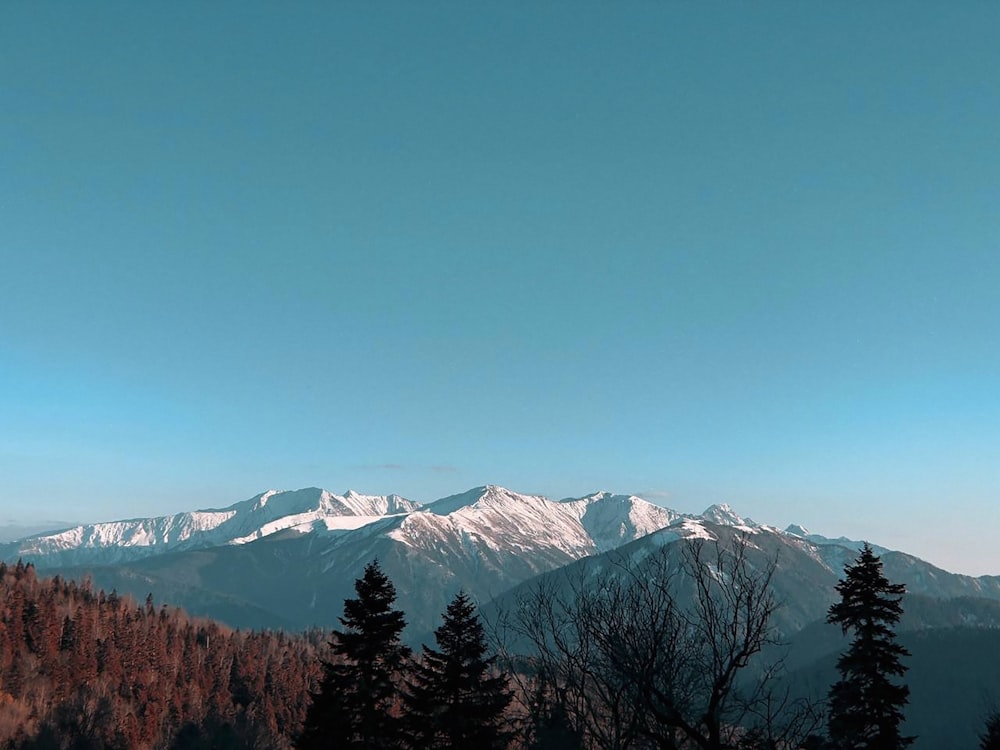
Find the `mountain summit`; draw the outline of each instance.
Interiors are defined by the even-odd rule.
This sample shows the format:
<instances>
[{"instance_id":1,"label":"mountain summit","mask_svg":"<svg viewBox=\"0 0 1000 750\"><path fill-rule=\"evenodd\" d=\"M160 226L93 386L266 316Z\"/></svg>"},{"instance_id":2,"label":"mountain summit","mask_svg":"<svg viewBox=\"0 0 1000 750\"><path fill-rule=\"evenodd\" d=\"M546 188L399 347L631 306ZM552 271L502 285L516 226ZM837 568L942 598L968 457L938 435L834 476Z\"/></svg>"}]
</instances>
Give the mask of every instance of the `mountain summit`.
<instances>
[{"instance_id":1,"label":"mountain summit","mask_svg":"<svg viewBox=\"0 0 1000 750\"><path fill-rule=\"evenodd\" d=\"M422 506L399 495L369 495L350 490L341 495L316 487L293 490L270 490L225 507L183 512L168 516L101 522L38 535L0 545L0 559L25 558L43 567L114 564L138 560L165 552L245 544L281 533L351 533L382 519L396 519L379 532L415 548L460 538L466 547L476 540L490 548L518 550L548 559L538 570L548 569L550 565L609 550L668 526L681 519L751 529L757 526L725 504L712 505L699 516L688 516L634 496L603 491L580 497L554 501L539 495L519 493L497 485L484 485Z\"/></svg>"},{"instance_id":2,"label":"mountain summit","mask_svg":"<svg viewBox=\"0 0 1000 750\"><path fill-rule=\"evenodd\" d=\"M743 527L752 528L758 526L752 520L743 518L727 503L713 505L708 508L701 514L701 518L712 523L724 526Z\"/></svg>"},{"instance_id":3,"label":"mountain summit","mask_svg":"<svg viewBox=\"0 0 1000 750\"><path fill-rule=\"evenodd\" d=\"M222 508L81 526L0 546L0 559L29 561L46 570L73 577L91 574L96 585L141 597L153 591L155 598L244 627L303 627L334 624L353 581L375 557L398 588L400 605L407 613L415 637L430 632L453 594L463 589L484 603L535 577L573 564L597 566L604 555L646 555L650 549L701 539L719 541L751 533L753 549L782 551L781 572L790 574L788 595L796 601L785 620L796 628L830 604L825 597L846 563L856 555L855 542L809 534L801 526L781 530L756 523L724 504L713 505L700 514L682 514L631 495L603 491L560 501L486 484L423 506L396 495L366 495L352 490L340 495L318 488L284 491L271 490ZM914 592L937 597L1000 597L1000 578L970 578L946 573L902 553L886 553L885 566Z\"/></svg>"},{"instance_id":4,"label":"mountain summit","mask_svg":"<svg viewBox=\"0 0 1000 750\"><path fill-rule=\"evenodd\" d=\"M397 495L365 495L352 491L340 496L317 487L290 491L270 490L223 508L189 511L167 516L122 520L78 526L60 531L41 534L0 546L0 559L24 558L42 566L116 563L134 560L168 551L204 548L230 544L242 544L288 529L308 530L317 524L329 530L356 528L384 516L415 511L420 505Z\"/></svg>"}]
</instances>

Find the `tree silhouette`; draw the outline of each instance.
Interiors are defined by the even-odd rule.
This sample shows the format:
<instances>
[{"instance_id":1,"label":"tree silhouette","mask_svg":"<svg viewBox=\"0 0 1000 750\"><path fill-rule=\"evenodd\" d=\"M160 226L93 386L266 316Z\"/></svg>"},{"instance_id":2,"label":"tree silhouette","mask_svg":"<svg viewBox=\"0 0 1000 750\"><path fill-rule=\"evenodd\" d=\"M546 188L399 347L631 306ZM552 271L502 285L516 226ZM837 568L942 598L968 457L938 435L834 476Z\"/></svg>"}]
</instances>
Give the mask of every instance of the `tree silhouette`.
<instances>
[{"instance_id":1,"label":"tree silhouette","mask_svg":"<svg viewBox=\"0 0 1000 750\"><path fill-rule=\"evenodd\" d=\"M985 725L985 732L980 735L980 750L1000 750L1000 711L992 710L987 718Z\"/></svg>"},{"instance_id":2,"label":"tree silhouette","mask_svg":"<svg viewBox=\"0 0 1000 750\"><path fill-rule=\"evenodd\" d=\"M895 641L894 627L902 614L901 598L905 591L903 584L891 584L882 573L882 562L866 542L856 561L845 568L845 576L836 587L842 599L829 607L828 622L839 624L844 632L853 631L854 637L849 649L839 657L837 666L842 678L830 688L829 734L833 746L839 750L900 750L912 743L913 738L900 736L899 726L903 719L902 707L907 703L909 688L893 681L893 677L903 677L907 669L900 660L910 654Z\"/></svg>"},{"instance_id":3,"label":"tree silhouette","mask_svg":"<svg viewBox=\"0 0 1000 750\"><path fill-rule=\"evenodd\" d=\"M391 712L399 696L400 673L412 651L399 641L405 625L404 613L393 608L397 591L375 560L366 566L363 577L355 582L357 598L345 600L344 615L340 620L345 630L334 630L331 642L334 658L324 664L325 674L319 690L313 697L298 744L302 750L327 747L372 749L400 747L402 742L400 719Z\"/></svg>"},{"instance_id":4,"label":"tree silhouette","mask_svg":"<svg viewBox=\"0 0 1000 750\"><path fill-rule=\"evenodd\" d=\"M542 579L519 596L503 623L509 652L527 654L533 675L535 746L549 748L547 732L554 730L566 748L579 744L604 750L644 747L720 750L733 747L746 726L757 728L761 737L779 747L792 747L812 730L816 715L810 703L793 701L769 679L742 680L752 662L765 678L774 674L781 665L756 660L764 648L777 642L771 618L778 605L770 586L776 560L753 548L746 536L733 534L728 542L685 541L675 548L665 545L640 558L609 556L605 565L595 570L585 565Z\"/></svg>"},{"instance_id":5,"label":"tree silhouette","mask_svg":"<svg viewBox=\"0 0 1000 750\"><path fill-rule=\"evenodd\" d=\"M494 657L486 658L487 648L484 629L473 604L465 593L459 593L448 606L441 626L434 632L439 651L424 645L422 661L415 666L413 676L407 683L408 690L404 693L409 740L413 748L477 748L484 750L507 747L510 739L509 733L503 730L504 713L512 698L505 676L493 674Z\"/></svg>"}]
</instances>

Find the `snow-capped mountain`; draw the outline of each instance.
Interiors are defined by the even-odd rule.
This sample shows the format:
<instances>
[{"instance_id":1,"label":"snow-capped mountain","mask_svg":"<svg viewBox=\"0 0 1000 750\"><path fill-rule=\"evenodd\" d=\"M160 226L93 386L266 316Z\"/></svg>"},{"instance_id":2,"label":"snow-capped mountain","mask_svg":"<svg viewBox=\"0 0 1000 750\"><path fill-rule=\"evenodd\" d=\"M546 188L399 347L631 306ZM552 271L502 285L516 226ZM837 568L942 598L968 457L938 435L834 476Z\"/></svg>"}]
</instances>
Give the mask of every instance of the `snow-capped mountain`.
<instances>
[{"instance_id":1,"label":"snow-capped mountain","mask_svg":"<svg viewBox=\"0 0 1000 750\"><path fill-rule=\"evenodd\" d=\"M342 569L345 556L352 561L367 560L377 556L390 567L396 559L403 568L434 568L433 577L440 579L445 590L459 587L496 592L527 578L587 556L624 544L670 524L679 514L634 496L599 493L581 498L554 501L538 495L521 494L499 486L487 485L433 502L420 509L338 537L327 543L325 571Z\"/></svg>"},{"instance_id":2,"label":"snow-capped mountain","mask_svg":"<svg viewBox=\"0 0 1000 750\"><path fill-rule=\"evenodd\" d=\"M758 524L750 519L741 517L729 504L724 503L720 504L715 504L706 509L699 517L711 523L722 526L729 526L749 530L758 528Z\"/></svg>"},{"instance_id":3,"label":"snow-capped mountain","mask_svg":"<svg viewBox=\"0 0 1000 750\"><path fill-rule=\"evenodd\" d=\"M489 484L421 506L396 495L335 494L314 488L289 492L270 491L224 508L79 527L0 546L0 559L24 558L42 569L75 577L90 573L97 585L184 606L192 613L210 615L240 626L333 626L364 565L376 557L396 585L400 604L416 634L430 632L451 596L462 588L484 603L533 578L577 562L622 550L643 551L681 541L747 535L753 548L780 554L781 588L789 596L788 627L799 627L829 603L833 584L858 551L855 541L814 536L797 526L783 531L742 517L728 505L713 505L700 514L682 514L634 496L604 492L558 501ZM889 578L906 583L914 592L940 598L957 596L1000 599L1000 578L956 576L903 553L885 551L883 558Z\"/></svg>"},{"instance_id":4,"label":"snow-capped mountain","mask_svg":"<svg viewBox=\"0 0 1000 750\"><path fill-rule=\"evenodd\" d=\"M350 491L341 496L316 487L292 491L271 490L224 508L183 512L168 516L123 520L76 526L62 531L41 534L0 546L0 560L22 558L43 566L63 565L106 564L130 561L169 551L247 543L289 528L307 529L317 525L329 530L357 528L387 515L411 512L419 505L397 495L365 495Z\"/></svg>"},{"instance_id":5,"label":"snow-capped mountain","mask_svg":"<svg viewBox=\"0 0 1000 750\"><path fill-rule=\"evenodd\" d=\"M584 497L553 501L541 496L520 494L494 485L486 485L461 494L441 499L402 520L390 536L412 547L427 546L431 528L439 538L458 535L469 541L474 540L493 550L506 549L516 553L537 553L543 550L572 559L613 548L668 525L680 515L676 512L653 504L638 497L601 492Z\"/></svg>"},{"instance_id":6,"label":"snow-capped mountain","mask_svg":"<svg viewBox=\"0 0 1000 750\"><path fill-rule=\"evenodd\" d=\"M362 566L377 556L395 582L414 625L430 627L450 596L461 587L487 598L535 575L642 537L679 519L680 514L637 497L604 492L558 501L487 485L419 507L396 496L333 495L317 489L288 493L266 493L226 508L162 518L101 524L34 539L2 553L3 558L23 557L42 568L74 575L90 571L99 585L124 591L153 591L157 599L174 601L194 612L210 597L225 593L226 601L215 603L230 609L236 599L243 603L248 620L236 619L235 624L252 625L261 608L276 612L295 626L333 623ZM200 609L209 615L218 612L212 604Z\"/></svg>"},{"instance_id":7,"label":"snow-capped mountain","mask_svg":"<svg viewBox=\"0 0 1000 750\"><path fill-rule=\"evenodd\" d=\"M395 518L388 536L412 548L429 548L461 537L463 544L547 556L568 560L609 549L670 524L681 515L637 497L603 492L556 502L540 496L521 494L491 484L436 501L424 508L398 495L364 495L350 490L342 496L317 488L288 491L271 490L224 508L184 512L160 517L103 522L30 537L13 544L0 545L0 559L24 558L44 567L56 565L109 564L131 561L169 551L244 544L284 531L311 533L355 531L382 519Z\"/></svg>"}]
</instances>

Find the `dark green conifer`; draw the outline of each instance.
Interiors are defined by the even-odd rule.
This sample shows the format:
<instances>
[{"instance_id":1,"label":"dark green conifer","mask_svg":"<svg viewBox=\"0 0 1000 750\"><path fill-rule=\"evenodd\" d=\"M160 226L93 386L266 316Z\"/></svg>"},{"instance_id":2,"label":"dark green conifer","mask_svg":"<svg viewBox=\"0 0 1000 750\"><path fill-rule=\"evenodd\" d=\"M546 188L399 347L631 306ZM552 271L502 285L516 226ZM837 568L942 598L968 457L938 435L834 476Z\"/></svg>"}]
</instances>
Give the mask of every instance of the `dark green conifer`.
<instances>
[{"instance_id":1,"label":"dark green conifer","mask_svg":"<svg viewBox=\"0 0 1000 750\"><path fill-rule=\"evenodd\" d=\"M355 582L357 598L345 600L342 631L334 630L331 643L334 659L324 665L325 673L320 689L313 697L298 744L298 748L362 748L366 750L401 747L403 743L401 721L393 712L399 693L400 672L405 668L411 650L400 642L400 635L405 626L404 614L393 607L397 595L394 587L375 561L365 567L363 577Z\"/></svg>"},{"instance_id":2,"label":"dark green conifer","mask_svg":"<svg viewBox=\"0 0 1000 750\"><path fill-rule=\"evenodd\" d=\"M507 747L512 736L504 728L505 712L511 700L507 677L494 671L495 657L486 657L488 651L484 630L473 603L465 593L459 593L448 606L441 626L434 632L438 649L423 646L423 658L415 667L404 696L410 745L414 748L474 748L484 750Z\"/></svg>"},{"instance_id":3,"label":"dark green conifer","mask_svg":"<svg viewBox=\"0 0 1000 750\"><path fill-rule=\"evenodd\" d=\"M529 746L531 750L583 750L584 742L580 732L572 727L564 707L559 702L545 708L534 719L532 733L533 737Z\"/></svg>"},{"instance_id":4,"label":"dark green conifer","mask_svg":"<svg viewBox=\"0 0 1000 750\"><path fill-rule=\"evenodd\" d=\"M985 732L980 735L980 750L1000 750L1000 711L992 710L987 718L985 726Z\"/></svg>"},{"instance_id":5,"label":"dark green conifer","mask_svg":"<svg viewBox=\"0 0 1000 750\"><path fill-rule=\"evenodd\" d=\"M896 642L894 628L902 613L901 599L906 589L903 585L890 583L883 574L881 561L866 542L857 560L845 568L845 577L836 586L842 600L829 607L828 622L839 624L845 634L851 630L854 637L849 649L839 657L837 666L842 678L830 689L829 732L832 746L838 750L901 750L912 743L913 737L901 737L899 729L909 692L908 686L894 681L907 671L900 659L909 653Z\"/></svg>"}]
</instances>

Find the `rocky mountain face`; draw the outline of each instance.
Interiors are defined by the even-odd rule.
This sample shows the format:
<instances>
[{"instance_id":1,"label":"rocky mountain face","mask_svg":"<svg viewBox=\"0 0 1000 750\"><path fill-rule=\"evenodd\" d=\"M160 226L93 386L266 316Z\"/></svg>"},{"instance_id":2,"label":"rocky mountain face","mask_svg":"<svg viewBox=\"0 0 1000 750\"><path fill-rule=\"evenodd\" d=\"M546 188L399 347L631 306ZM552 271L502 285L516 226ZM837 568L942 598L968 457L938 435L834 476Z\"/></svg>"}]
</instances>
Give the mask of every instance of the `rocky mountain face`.
<instances>
[{"instance_id":1,"label":"rocky mountain face","mask_svg":"<svg viewBox=\"0 0 1000 750\"><path fill-rule=\"evenodd\" d=\"M487 485L422 506L395 495L335 494L316 488L285 492L270 491L224 508L84 526L0 546L0 558L32 560L41 570L75 576L92 575L97 585L184 606L192 613L209 615L242 627L335 627L345 599L353 595L353 584L367 562L377 557L399 591L399 605L407 613L414 641L433 629L449 598L463 588L484 604L543 576L571 573L574 565L594 567L624 556L639 559L662 546L677 546L671 554L680 555L683 540L727 541L735 535L745 536L762 565L776 558L775 593L784 604L779 619L782 632L790 635L825 615L844 565L855 558L858 542L814 536L798 526L782 531L741 517L729 506L717 505L696 516L682 514L633 496L605 492L558 501ZM911 592L939 600L960 597L1000 600L1000 577L975 578L948 573L903 552L883 552L886 575L907 585Z\"/></svg>"},{"instance_id":2,"label":"rocky mountain face","mask_svg":"<svg viewBox=\"0 0 1000 750\"><path fill-rule=\"evenodd\" d=\"M60 565L102 565L131 561L171 551L199 549L229 544L242 544L288 529L310 530L314 525L330 530L356 528L384 516L415 511L419 505L397 495L380 496L359 494L351 490L341 496L315 487L293 491L271 490L224 508L183 512L168 516L124 520L76 526L55 532L48 532L0 545L0 559L11 560L19 557L34 562L40 567Z\"/></svg>"},{"instance_id":3,"label":"rocky mountain face","mask_svg":"<svg viewBox=\"0 0 1000 750\"><path fill-rule=\"evenodd\" d=\"M262 625L292 627L333 626L365 563L377 557L400 591L400 605L407 611L415 631L432 629L449 598L460 588L487 599L520 582L583 557L609 550L671 524L680 515L637 497L604 493L559 502L490 485L440 500L422 508L398 496L335 495L319 489L266 493L223 509L95 525L28 539L0 549L0 557L29 559L41 569L76 576L90 573L98 585L143 595L151 590L157 600L175 602L195 613L208 614L244 627Z\"/></svg>"}]
</instances>

